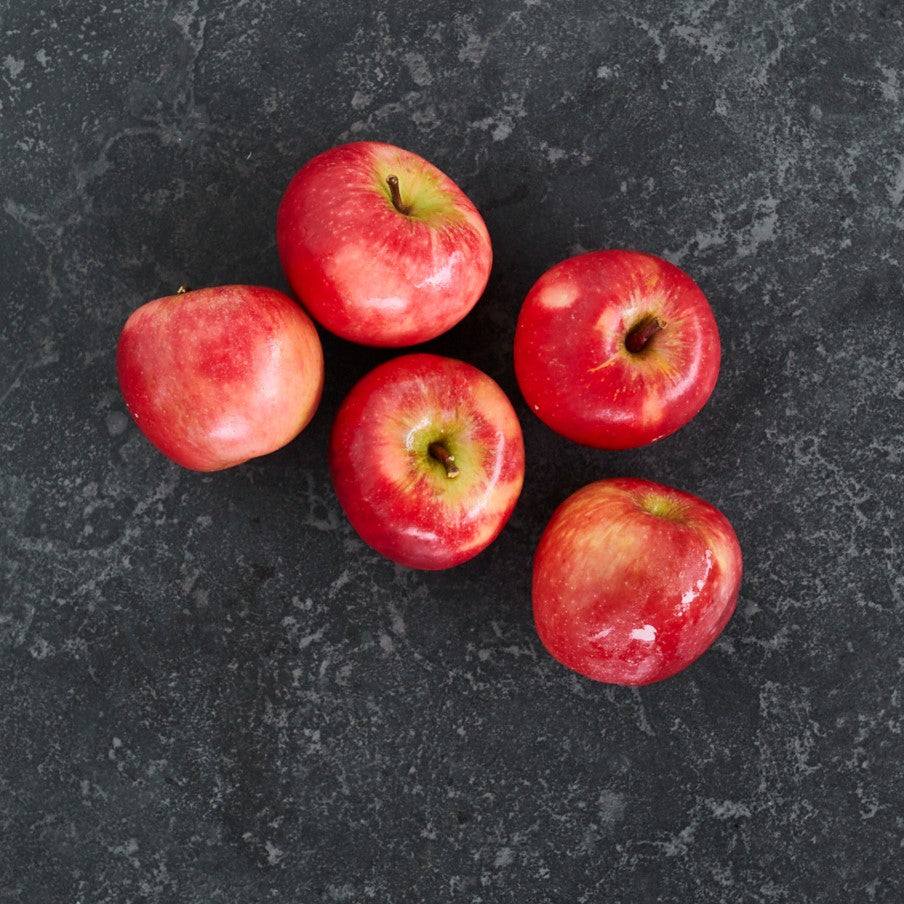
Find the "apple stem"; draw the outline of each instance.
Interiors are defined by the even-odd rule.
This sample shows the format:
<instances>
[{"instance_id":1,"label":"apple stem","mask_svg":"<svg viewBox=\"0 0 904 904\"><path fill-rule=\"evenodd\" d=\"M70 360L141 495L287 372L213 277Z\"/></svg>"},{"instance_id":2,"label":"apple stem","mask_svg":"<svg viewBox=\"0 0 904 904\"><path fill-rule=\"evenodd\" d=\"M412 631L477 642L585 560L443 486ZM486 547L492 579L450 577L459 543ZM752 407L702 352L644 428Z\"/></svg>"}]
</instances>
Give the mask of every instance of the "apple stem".
<instances>
[{"instance_id":1,"label":"apple stem","mask_svg":"<svg viewBox=\"0 0 904 904\"><path fill-rule=\"evenodd\" d=\"M387 179L387 183L390 189L392 203L399 212L408 216L411 212L411 207L404 205L401 198L398 176L390 175Z\"/></svg>"},{"instance_id":2,"label":"apple stem","mask_svg":"<svg viewBox=\"0 0 904 904\"><path fill-rule=\"evenodd\" d=\"M447 478L452 479L458 476L461 473L455 463L454 455L450 454L446 448L440 442L433 442L428 448L428 452L431 457L443 464L445 468Z\"/></svg>"},{"instance_id":3,"label":"apple stem","mask_svg":"<svg viewBox=\"0 0 904 904\"><path fill-rule=\"evenodd\" d=\"M179 295L185 294L191 290L189 286L183 284L178 287L176 294Z\"/></svg>"},{"instance_id":4,"label":"apple stem","mask_svg":"<svg viewBox=\"0 0 904 904\"><path fill-rule=\"evenodd\" d=\"M667 326L666 322L655 316L653 316L642 321L630 330L625 339L625 345L628 350L633 353L638 353L642 351L652 337Z\"/></svg>"}]
</instances>

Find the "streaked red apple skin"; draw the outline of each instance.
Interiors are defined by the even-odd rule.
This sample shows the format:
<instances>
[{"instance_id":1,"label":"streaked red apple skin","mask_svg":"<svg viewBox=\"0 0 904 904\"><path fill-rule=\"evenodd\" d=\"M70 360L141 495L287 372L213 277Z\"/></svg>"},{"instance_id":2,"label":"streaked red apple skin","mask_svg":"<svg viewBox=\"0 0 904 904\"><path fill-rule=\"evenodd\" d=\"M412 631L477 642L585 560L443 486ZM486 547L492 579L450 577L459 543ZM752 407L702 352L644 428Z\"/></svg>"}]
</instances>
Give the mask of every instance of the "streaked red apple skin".
<instances>
[{"instance_id":1,"label":"streaked red apple skin","mask_svg":"<svg viewBox=\"0 0 904 904\"><path fill-rule=\"evenodd\" d=\"M517 380L530 409L553 430L576 442L601 449L623 449L645 445L673 433L693 418L711 396L719 373L721 349L717 325L704 294L688 275L667 261L645 253L621 250L584 253L559 263L542 275L525 298L516 328L514 355ZM626 336L642 319L658 316L666 327L651 337L642 352L630 352L625 345Z\"/></svg>"},{"instance_id":2,"label":"streaked red apple skin","mask_svg":"<svg viewBox=\"0 0 904 904\"><path fill-rule=\"evenodd\" d=\"M520 425L508 397L490 377L465 362L429 354L409 354L382 364L357 383L340 407L331 435L330 469L338 499L351 524L366 543L393 561L412 568L436 571L459 564L480 553L497 537L514 509L524 480L524 448ZM460 473L452 480L441 463L429 455L429 446L439 441L454 458Z\"/></svg>"},{"instance_id":3,"label":"streaked red apple skin","mask_svg":"<svg viewBox=\"0 0 904 904\"><path fill-rule=\"evenodd\" d=\"M320 341L313 322L290 297L272 289L241 284L195 290L150 301L132 313L121 332L116 356L119 385L127 407L141 431L158 450L181 466L198 471L218 471L273 451L290 442L311 420L321 397L325 368Z\"/></svg>"},{"instance_id":4,"label":"streaked red apple skin","mask_svg":"<svg viewBox=\"0 0 904 904\"><path fill-rule=\"evenodd\" d=\"M742 554L732 525L719 510L696 496L649 481L631 478L614 478L588 484L563 502L554 513L541 538L534 558L532 592L535 623L541 641L554 658L574 671L598 681L622 685L643 685L669 678L695 661L721 633L735 609L742 573Z\"/></svg>"},{"instance_id":5,"label":"streaked red apple skin","mask_svg":"<svg viewBox=\"0 0 904 904\"><path fill-rule=\"evenodd\" d=\"M284 195L277 214L277 246L289 284L314 318L325 328L353 342L375 346L398 347L424 342L450 329L472 309L486 286L492 263L491 243L485 224L472 202L448 176L416 154L381 142L355 142L330 149L311 159L293 178ZM391 174L398 177L403 201L412 204L412 215L403 214L393 205L386 180Z\"/></svg>"}]
</instances>

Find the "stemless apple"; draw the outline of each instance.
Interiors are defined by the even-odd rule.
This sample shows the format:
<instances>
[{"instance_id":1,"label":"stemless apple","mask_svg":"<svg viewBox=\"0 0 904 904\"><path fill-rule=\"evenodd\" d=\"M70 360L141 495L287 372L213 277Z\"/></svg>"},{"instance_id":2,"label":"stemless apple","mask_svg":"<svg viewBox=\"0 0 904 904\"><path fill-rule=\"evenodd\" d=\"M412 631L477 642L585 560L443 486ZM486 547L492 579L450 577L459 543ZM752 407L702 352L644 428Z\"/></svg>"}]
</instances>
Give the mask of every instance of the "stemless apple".
<instances>
[{"instance_id":1,"label":"stemless apple","mask_svg":"<svg viewBox=\"0 0 904 904\"><path fill-rule=\"evenodd\" d=\"M309 317L285 294L265 287L232 285L181 292L146 303L129 317L120 335L116 359L119 385L128 410L147 439L165 455L186 468L202 471L220 470L273 451L290 442L311 420L321 397L324 375L323 355L317 331Z\"/></svg>"},{"instance_id":2,"label":"stemless apple","mask_svg":"<svg viewBox=\"0 0 904 904\"><path fill-rule=\"evenodd\" d=\"M543 533L534 558L532 593L535 622L541 641L555 659L586 677L613 684L644 685L675 675L700 656L720 634L735 609L742 571L742 555L735 533L725 516L706 501L684 492L645 480L615 477L585 486L559 505Z\"/></svg>"},{"instance_id":3,"label":"stemless apple","mask_svg":"<svg viewBox=\"0 0 904 904\"><path fill-rule=\"evenodd\" d=\"M330 469L337 496L350 522L365 542L392 561L414 568L436 570L456 565L477 555L498 536L516 504L524 478L524 449L520 425L508 397L490 377L465 362L429 354L413 354L397 358L377 367L356 384L341 406L333 427L330 446Z\"/></svg>"},{"instance_id":4,"label":"stemless apple","mask_svg":"<svg viewBox=\"0 0 904 904\"><path fill-rule=\"evenodd\" d=\"M320 153L299 170L286 190L277 214L277 242L279 255L289 283L312 316L328 330L359 344L394 347L416 344L438 336L459 322L473 307L486 286L492 263L490 238L484 222L474 205L453 181L419 155L382 142L354 142Z\"/></svg>"},{"instance_id":5,"label":"stemless apple","mask_svg":"<svg viewBox=\"0 0 904 904\"><path fill-rule=\"evenodd\" d=\"M705 404L717 383L721 349L717 326L704 294L688 275L665 260L641 252L610 250L582 254L555 265L539 278L524 301L516 329L514 355L517 380L529 407L553 430L579 443L601 449L623 449L644 445L669 435L691 420Z\"/></svg>"}]
</instances>

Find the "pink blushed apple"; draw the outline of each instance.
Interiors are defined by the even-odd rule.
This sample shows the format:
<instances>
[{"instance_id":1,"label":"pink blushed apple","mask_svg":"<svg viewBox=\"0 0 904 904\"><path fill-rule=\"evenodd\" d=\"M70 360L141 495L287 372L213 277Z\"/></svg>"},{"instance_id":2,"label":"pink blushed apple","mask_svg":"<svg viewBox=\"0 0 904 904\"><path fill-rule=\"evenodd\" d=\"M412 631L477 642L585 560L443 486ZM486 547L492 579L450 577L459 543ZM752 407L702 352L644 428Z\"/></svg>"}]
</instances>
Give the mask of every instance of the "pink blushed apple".
<instances>
[{"instance_id":1,"label":"pink blushed apple","mask_svg":"<svg viewBox=\"0 0 904 904\"><path fill-rule=\"evenodd\" d=\"M692 419L709 399L718 378L721 348L717 326L704 294L688 275L665 260L638 251L609 250L582 254L559 263L543 274L526 296L517 324L514 349L516 377L529 408L553 430L578 443L604 449L622 449L640 446L668 436Z\"/></svg>"},{"instance_id":2,"label":"pink blushed apple","mask_svg":"<svg viewBox=\"0 0 904 904\"><path fill-rule=\"evenodd\" d=\"M356 142L329 149L313 158L298 171L285 192L277 213L277 244L282 265L292 289L319 324L342 337L364 345L395 347L422 343L450 329L471 311L486 286L492 263L491 243L485 224L472 202L450 178L417 154L381 142Z\"/></svg>"},{"instance_id":3,"label":"pink blushed apple","mask_svg":"<svg viewBox=\"0 0 904 904\"><path fill-rule=\"evenodd\" d=\"M723 630L735 608L742 572L742 554L734 531L722 512L696 496L649 481L631 478L614 478L588 484L559 505L543 533L534 558L532 592L535 623L541 641L554 658L580 674L599 681L625 685L645 685L677 674L704 653Z\"/></svg>"},{"instance_id":4,"label":"pink blushed apple","mask_svg":"<svg viewBox=\"0 0 904 904\"><path fill-rule=\"evenodd\" d=\"M196 290L156 299L137 309L128 319L119 338L116 361L119 384L129 412L146 438L166 456L186 468L202 471L220 470L276 450L291 441L310 421L320 401L325 368L320 341L312 321L289 296L266 287L231 285Z\"/></svg>"},{"instance_id":5,"label":"pink blushed apple","mask_svg":"<svg viewBox=\"0 0 904 904\"><path fill-rule=\"evenodd\" d=\"M521 491L524 472L524 448L519 421L505 393L489 376L465 362L429 354L410 354L382 364L359 381L342 404L335 421L330 441L330 469L338 499L351 524L366 543L393 561L413 568L434 570L452 567L477 555L497 537L512 512Z\"/></svg>"}]
</instances>

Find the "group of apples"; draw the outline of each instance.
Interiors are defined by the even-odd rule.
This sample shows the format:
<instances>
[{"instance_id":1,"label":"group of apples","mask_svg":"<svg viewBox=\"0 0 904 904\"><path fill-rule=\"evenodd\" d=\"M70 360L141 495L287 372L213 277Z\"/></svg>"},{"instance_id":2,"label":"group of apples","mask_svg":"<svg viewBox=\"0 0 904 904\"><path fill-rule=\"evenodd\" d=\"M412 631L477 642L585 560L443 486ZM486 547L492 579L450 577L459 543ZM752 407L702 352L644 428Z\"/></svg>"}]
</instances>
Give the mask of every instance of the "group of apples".
<instances>
[{"instance_id":1,"label":"group of apples","mask_svg":"<svg viewBox=\"0 0 904 904\"><path fill-rule=\"evenodd\" d=\"M151 301L128 317L117 347L117 372L126 405L142 432L161 452L185 468L213 472L276 450L292 440L313 418L325 380L322 348L312 318L343 338L369 346L406 347L437 337L467 316L485 289L493 260L489 233L477 209L454 182L419 155L379 142L355 142L320 153L299 170L286 191L277 214L277 247L289 283L308 313L283 293L264 287L233 285L189 291ZM593 482L566 499L553 514L534 556L532 595L536 627L543 644L558 661L590 678L618 684L647 684L675 674L701 655L720 633L734 610L743 566L733 527L715 507L687 493L642 479L620 478ZM522 488L525 460L521 426L508 397L489 376L463 361L417 352L387 361L361 379L342 403L332 430L328 462L338 501L362 540L398 564L421 569L444 569L474 557L497 537L509 518ZM653 442L679 429L702 408L716 384L720 360L720 338L710 307L698 286L680 269L650 254L613 250L581 254L552 267L532 286L518 318L514 348L515 373L526 403L549 427L573 441L601 449L625 449Z\"/></svg>"}]
</instances>

